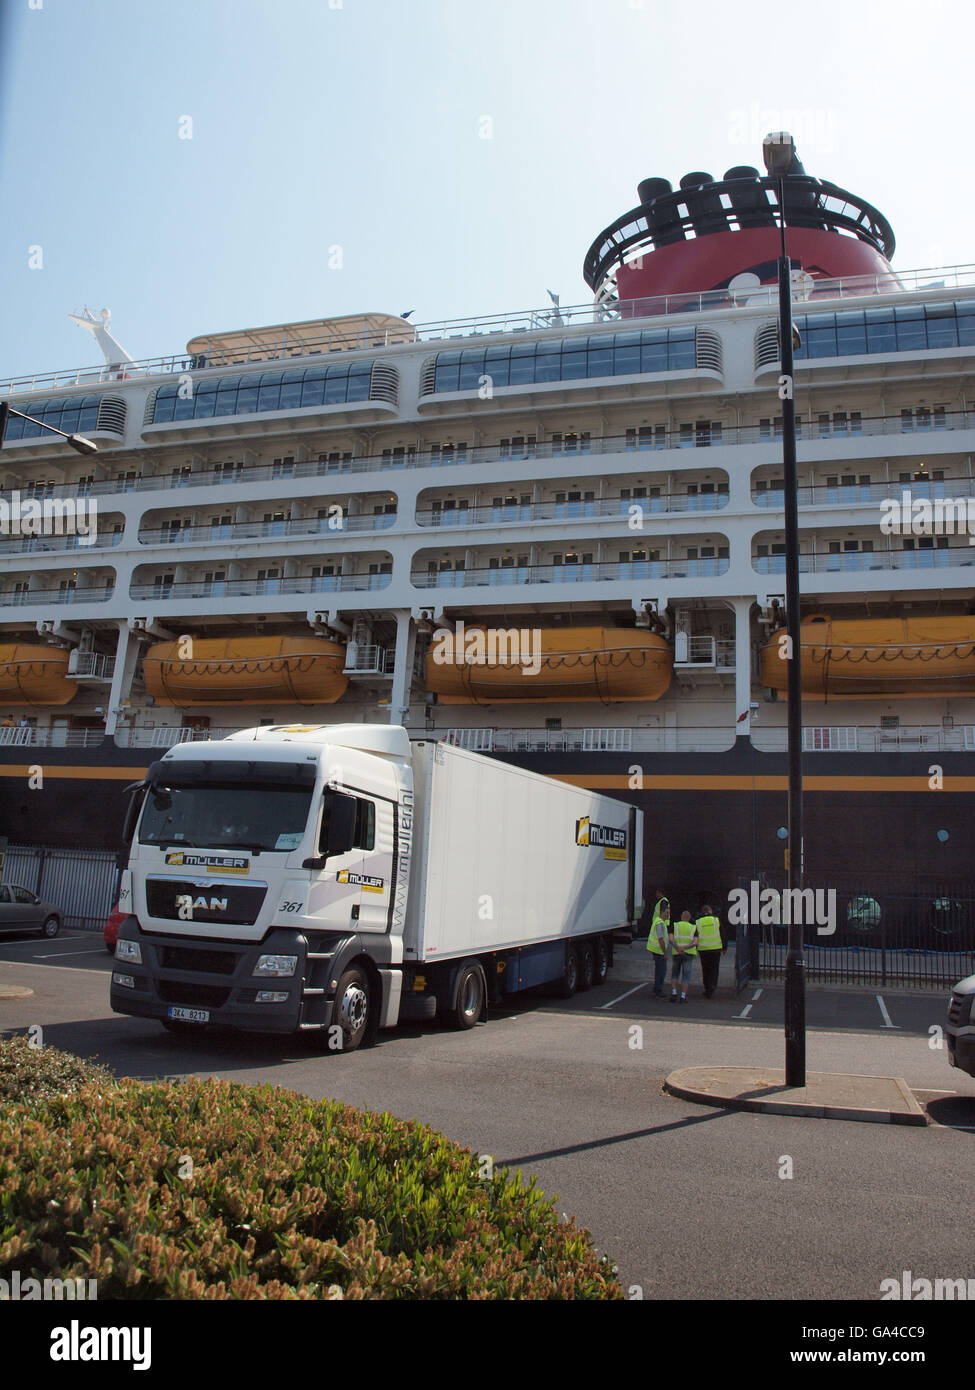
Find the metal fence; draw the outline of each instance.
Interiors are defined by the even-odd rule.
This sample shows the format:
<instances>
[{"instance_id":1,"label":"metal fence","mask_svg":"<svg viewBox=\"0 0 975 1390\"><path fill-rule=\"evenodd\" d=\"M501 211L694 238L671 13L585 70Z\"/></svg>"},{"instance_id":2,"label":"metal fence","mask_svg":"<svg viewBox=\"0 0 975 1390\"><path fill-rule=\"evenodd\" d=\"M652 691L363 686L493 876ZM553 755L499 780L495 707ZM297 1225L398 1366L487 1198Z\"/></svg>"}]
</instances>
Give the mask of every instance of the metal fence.
<instances>
[{"instance_id":1,"label":"metal fence","mask_svg":"<svg viewBox=\"0 0 975 1390\"><path fill-rule=\"evenodd\" d=\"M14 845L8 845L3 870L3 883L23 886L61 909L63 926L84 930L101 931L117 899L118 873L115 852Z\"/></svg>"},{"instance_id":2,"label":"metal fence","mask_svg":"<svg viewBox=\"0 0 975 1390\"><path fill-rule=\"evenodd\" d=\"M801 905L806 974L809 981L860 984L867 986L949 987L975 971L975 885L955 882L923 883L872 882L866 879L807 883ZM742 878L738 884L748 897L748 927L738 928L739 976L763 979L784 979L788 944L790 904L785 877L765 875L757 884Z\"/></svg>"}]
</instances>

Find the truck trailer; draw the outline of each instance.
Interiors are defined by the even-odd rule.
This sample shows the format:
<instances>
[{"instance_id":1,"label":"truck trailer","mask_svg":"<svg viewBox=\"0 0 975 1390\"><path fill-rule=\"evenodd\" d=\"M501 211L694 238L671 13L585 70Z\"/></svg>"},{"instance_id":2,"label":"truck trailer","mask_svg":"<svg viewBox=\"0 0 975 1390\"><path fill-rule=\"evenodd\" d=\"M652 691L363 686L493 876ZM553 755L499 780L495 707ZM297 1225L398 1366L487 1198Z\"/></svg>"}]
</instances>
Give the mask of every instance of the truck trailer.
<instances>
[{"instance_id":1,"label":"truck trailer","mask_svg":"<svg viewBox=\"0 0 975 1390\"><path fill-rule=\"evenodd\" d=\"M351 1051L403 1020L439 1018L463 1030L486 1018L489 1002L546 983L564 997L606 979L617 931L632 935L642 909L642 813L633 806L442 742L410 739L401 726L287 725L240 731L220 740L175 745L133 786L125 834L130 847L119 892L120 923L111 982L111 1007L119 1013L156 1019L173 1032L223 1025L247 1031L306 1035L322 1049Z\"/></svg>"}]
</instances>

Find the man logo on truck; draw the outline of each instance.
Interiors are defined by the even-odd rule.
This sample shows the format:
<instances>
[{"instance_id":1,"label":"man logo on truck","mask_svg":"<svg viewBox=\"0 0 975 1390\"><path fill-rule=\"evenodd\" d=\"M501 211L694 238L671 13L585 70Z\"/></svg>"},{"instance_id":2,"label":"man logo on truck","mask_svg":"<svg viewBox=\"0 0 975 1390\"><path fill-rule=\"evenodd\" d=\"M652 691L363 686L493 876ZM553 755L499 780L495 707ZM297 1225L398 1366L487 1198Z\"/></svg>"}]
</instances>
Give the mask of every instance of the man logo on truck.
<instances>
[{"instance_id":1,"label":"man logo on truck","mask_svg":"<svg viewBox=\"0 0 975 1390\"><path fill-rule=\"evenodd\" d=\"M585 847L602 847L606 859L626 859L627 830L604 826L592 822L589 817L582 817L576 820L576 844Z\"/></svg>"}]
</instances>

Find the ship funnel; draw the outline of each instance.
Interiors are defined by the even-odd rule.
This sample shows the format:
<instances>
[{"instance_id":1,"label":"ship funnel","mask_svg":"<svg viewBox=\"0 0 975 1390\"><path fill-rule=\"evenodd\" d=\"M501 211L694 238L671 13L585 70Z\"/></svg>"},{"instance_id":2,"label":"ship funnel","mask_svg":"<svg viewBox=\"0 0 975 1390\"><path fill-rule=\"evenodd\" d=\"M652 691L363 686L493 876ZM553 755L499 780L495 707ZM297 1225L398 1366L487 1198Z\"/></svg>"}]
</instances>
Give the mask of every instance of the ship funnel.
<instances>
[{"instance_id":1,"label":"ship funnel","mask_svg":"<svg viewBox=\"0 0 975 1390\"><path fill-rule=\"evenodd\" d=\"M649 205L647 213L648 224L655 245L660 246L684 240L684 232L675 203L671 196L673 191L670 181L664 178L648 178L641 181L638 186L638 195L643 206ZM666 200L661 206L654 206L657 200Z\"/></svg>"},{"instance_id":2,"label":"ship funnel","mask_svg":"<svg viewBox=\"0 0 975 1390\"><path fill-rule=\"evenodd\" d=\"M687 174L680 179L681 190L685 192L688 210L696 236L701 236L723 230L726 225L726 213L719 196L715 191L713 178L708 172L696 171Z\"/></svg>"},{"instance_id":3,"label":"ship funnel","mask_svg":"<svg viewBox=\"0 0 975 1390\"><path fill-rule=\"evenodd\" d=\"M672 186L670 181L664 178L645 178L638 185L638 195L641 205L649 203L657 198L672 193Z\"/></svg>"},{"instance_id":4,"label":"ship funnel","mask_svg":"<svg viewBox=\"0 0 975 1390\"><path fill-rule=\"evenodd\" d=\"M729 185L727 192L740 228L770 226L774 224L774 215L761 182L759 171L751 166L735 166L726 171L724 179Z\"/></svg>"}]
</instances>

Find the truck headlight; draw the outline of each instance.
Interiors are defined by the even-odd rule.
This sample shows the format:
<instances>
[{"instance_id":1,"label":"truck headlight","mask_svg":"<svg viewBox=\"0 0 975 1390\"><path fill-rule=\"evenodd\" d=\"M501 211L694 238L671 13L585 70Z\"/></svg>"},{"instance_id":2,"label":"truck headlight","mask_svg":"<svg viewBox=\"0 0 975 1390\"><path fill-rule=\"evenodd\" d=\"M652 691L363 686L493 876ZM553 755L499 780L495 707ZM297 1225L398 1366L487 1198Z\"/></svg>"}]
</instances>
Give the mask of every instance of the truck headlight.
<instances>
[{"instance_id":1,"label":"truck headlight","mask_svg":"<svg viewBox=\"0 0 975 1390\"><path fill-rule=\"evenodd\" d=\"M135 988L135 979L131 976L115 972L112 976L112 982L119 986L131 988Z\"/></svg>"},{"instance_id":2,"label":"truck headlight","mask_svg":"<svg viewBox=\"0 0 975 1390\"><path fill-rule=\"evenodd\" d=\"M136 964L142 964L141 946L139 942L123 939L119 939L116 944L115 956L116 960L127 961Z\"/></svg>"},{"instance_id":3,"label":"truck headlight","mask_svg":"<svg viewBox=\"0 0 975 1390\"><path fill-rule=\"evenodd\" d=\"M284 1003L288 1001L289 995L287 991L260 990L256 995L256 1002L273 1003Z\"/></svg>"},{"instance_id":4,"label":"truck headlight","mask_svg":"<svg viewBox=\"0 0 975 1390\"><path fill-rule=\"evenodd\" d=\"M294 976L299 958L295 955L264 954L260 956L253 974L259 976L289 977Z\"/></svg>"}]
</instances>

